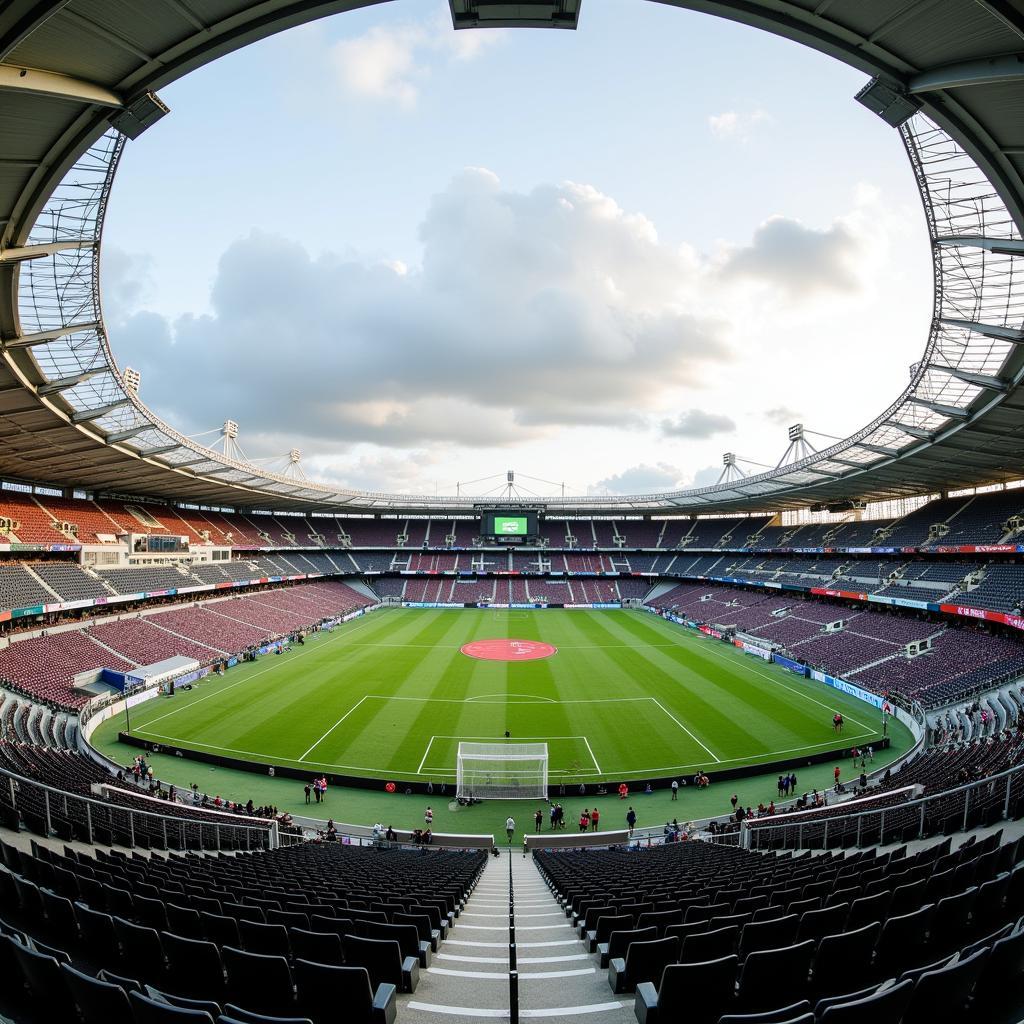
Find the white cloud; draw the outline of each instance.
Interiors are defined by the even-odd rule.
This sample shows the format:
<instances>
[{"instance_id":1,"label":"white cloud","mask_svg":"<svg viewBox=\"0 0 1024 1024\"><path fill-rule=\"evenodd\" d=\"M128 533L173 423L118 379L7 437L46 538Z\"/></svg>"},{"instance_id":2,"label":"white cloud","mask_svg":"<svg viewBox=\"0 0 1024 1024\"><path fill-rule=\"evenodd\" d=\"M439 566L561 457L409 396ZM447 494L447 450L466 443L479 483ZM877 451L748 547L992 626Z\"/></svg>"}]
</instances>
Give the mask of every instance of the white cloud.
<instances>
[{"instance_id":1,"label":"white cloud","mask_svg":"<svg viewBox=\"0 0 1024 1024\"><path fill-rule=\"evenodd\" d=\"M406 21L372 26L360 35L338 41L330 50L330 60L340 85L350 95L395 103L407 110L415 107L422 86L434 71L453 62L473 60L501 38L501 30L471 30L453 31L446 10L440 11L435 17L422 21Z\"/></svg>"},{"instance_id":2,"label":"white cloud","mask_svg":"<svg viewBox=\"0 0 1024 1024\"><path fill-rule=\"evenodd\" d=\"M229 416L247 427L248 454L285 450L292 442L317 451L366 442L404 447L447 442L499 448L554 435L561 428L577 425L640 427L647 408L674 389L700 386L710 370L732 362L725 318L699 312L702 269L687 253L659 244L653 225L587 184L541 185L528 193L506 192L492 172L472 168L459 175L433 201L419 229L425 251L419 269L325 253L314 257L296 242L255 232L226 249L211 292L212 316L184 316L173 324L133 316L113 325L117 350L144 373L143 397L184 425L205 430L211 417ZM211 395L196 380L216 381L216 415L211 412Z\"/></svg>"},{"instance_id":3,"label":"white cloud","mask_svg":"<svg viewBox=\"0 0 1024 1024\"><path fill-rule=\"evenodd\" d=\"M796 219L775 215L758 226L749 245L728 250L721 269L724 276L744 278L785 291L787 301L821 292L855 293L861 289L860 262L864 252L863 240L843 219L836 219L826 230L808 227Z\"/></svg>"},{"instance_id":4,"label":"white cloud","mask_svg":"<svg viewBox=\"0 0 1024 1024\"><path fill-rule=\"evenodd\" d=\"M727 111L709 116L708 123L712 135L719 139L743 141L748 141L758 128L771 122L772 118L766 111L759 109L749 111Z\"/></svg>"},{"instance_id":5,"label":"white cloud","mask_svg":"<svg viewBox=\"0 0 1024 1024\"><path fill-rule=\"evenodd\" d=\"M594 488L599 492L608 492L614 494L639 494L677 489L683 474L679 468L664 462L658 462L653 465L642 463L631 467L597 482Z\"/></svg>"},{"instance_id":6,"label":"white cloud","mask_svg":"<svg viewBox=\"0 0 1024 1024\"><path fill-rule=\"evenodd\" d=\"M765 419L774 424L780 426L790 426L800 421L802 414L798 411L786 406L778 406L764 411L763 415Z\"/></svg>"},{"instance_id":7,"label":"white cloud","mask_svg":"<svg viewBox=\"0 0 1024 1024\"><path fill-rule=\"evenodd\" d=\"M698 409L691 409L672 419L661 420L661 430L666 436L693 439L706 439L720 433L733 432L736 428L736 423L727 416Z\"/></svg>"}]
</instances>

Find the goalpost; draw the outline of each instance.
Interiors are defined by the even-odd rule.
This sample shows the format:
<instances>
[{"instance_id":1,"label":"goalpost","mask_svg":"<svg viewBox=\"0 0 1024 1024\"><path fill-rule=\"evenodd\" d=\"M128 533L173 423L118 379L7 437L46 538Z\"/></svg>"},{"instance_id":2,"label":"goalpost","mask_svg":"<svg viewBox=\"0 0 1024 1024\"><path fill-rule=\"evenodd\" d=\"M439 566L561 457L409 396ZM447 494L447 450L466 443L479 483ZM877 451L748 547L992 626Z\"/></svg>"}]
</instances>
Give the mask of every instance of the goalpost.
<instances>
[{"instance_id":1,"label":"goalpost","mask_svg":"<svg viewBox=\"0 0 1024 1024\"><path fill-rule=\"evenodd\" d=\"M484 743L460 741L457 756L457 798L472 799L515 799L546 800L548 787L548 748L546 743Z\"/></svg>"}]
</instances>

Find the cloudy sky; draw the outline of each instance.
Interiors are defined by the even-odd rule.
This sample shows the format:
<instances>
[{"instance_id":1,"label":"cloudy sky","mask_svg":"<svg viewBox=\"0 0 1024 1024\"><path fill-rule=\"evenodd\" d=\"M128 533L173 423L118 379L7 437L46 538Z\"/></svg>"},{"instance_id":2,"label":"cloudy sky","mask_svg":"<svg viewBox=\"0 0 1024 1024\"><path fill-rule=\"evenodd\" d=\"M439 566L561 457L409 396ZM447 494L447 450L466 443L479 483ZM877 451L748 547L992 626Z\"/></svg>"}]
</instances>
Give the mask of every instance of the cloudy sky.
<instances>
[{"instance_id":1,"label":"cloudy sky","mask_svg":"<svg viewBox=\"0 0 1024 1024\"><path fill-rule=\"evenodd\" d=\"M852 100L864 76L798 46L739 26L640 0L585 4L579 31L452 31L445 2L398 0L281 35L216 63L160 93L173 113L127 148L110 205L103 268L104 305L117 359L142 371L142 397L178 428L195 435L235 418L247 456L266 458L299 446L309 476L371 490L453 492L455 485L515 469L539 493L563 481L570 493L630 493L715 482L724 450L773 465L786 447L785 428L797 420L824 434L841 435L865 423L895 395L925 340L932 294L925 227L909 166L896 133Z\"/></svg>"}]
</instances>

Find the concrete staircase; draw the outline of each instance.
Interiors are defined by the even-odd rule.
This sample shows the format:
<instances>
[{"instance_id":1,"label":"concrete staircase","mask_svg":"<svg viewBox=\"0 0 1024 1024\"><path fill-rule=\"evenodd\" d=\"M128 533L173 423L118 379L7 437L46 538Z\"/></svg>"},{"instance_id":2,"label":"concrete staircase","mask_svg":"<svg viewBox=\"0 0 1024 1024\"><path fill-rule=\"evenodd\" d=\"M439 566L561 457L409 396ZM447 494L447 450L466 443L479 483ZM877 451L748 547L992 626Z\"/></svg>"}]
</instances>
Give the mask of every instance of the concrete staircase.
<instances>
[{"instance_id":1,"label":"concrete staircase","mask_svg":"<svg viewBox=\"0 0 1024 1024\"><path fill-rule=\"evenodd\" d=\"M439 1024L461 1020L467 1023L481 1018L508 1019L509 869L510 856L514 890L520 1009L521 1018L557 1017L567 1021L591 1021L595 1024L634 1024L633 995L614 997L605 975L572 928L561 907L535 867L532 856L523 857L521 848L512 847L490 862L429 969L422 972L416 993L399 999L399 1018L403 1024Z\"/></svg>"}]
</instances>

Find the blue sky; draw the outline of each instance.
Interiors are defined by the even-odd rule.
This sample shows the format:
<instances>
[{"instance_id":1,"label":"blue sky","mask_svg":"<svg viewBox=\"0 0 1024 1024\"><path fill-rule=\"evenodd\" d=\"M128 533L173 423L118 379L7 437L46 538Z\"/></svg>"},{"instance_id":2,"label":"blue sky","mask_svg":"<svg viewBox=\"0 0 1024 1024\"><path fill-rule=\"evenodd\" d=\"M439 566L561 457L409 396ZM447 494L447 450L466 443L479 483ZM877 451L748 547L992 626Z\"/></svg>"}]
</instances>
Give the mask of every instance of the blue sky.
<instances>
[{"instance_id":1,"label":"blue sky","mask_svg":"<svg viewBox=\"0 0 1024 1024\"><path fill-rule=\"evenodd\" d=\"M121 362L142 368L142 397L188 433L208 429L229 415L241 422L243 447L255 457L302 447L307 471L339 483L382 490L429 490L511 468L584 491L662 488L714 478L723 449L773 463L783 450L785 425L798 417L827 434L853 430L893 398L924 343L930 312L930 269L923 216L898 134L853 101L864 76L822 56L760 32L642 0L585 3L579 31L452 31L445 3L398 0L295 30L232 55L162 91L172 113L126 149L108 215L103 285L112 343Z\"/></svg>"}]
</instances>

